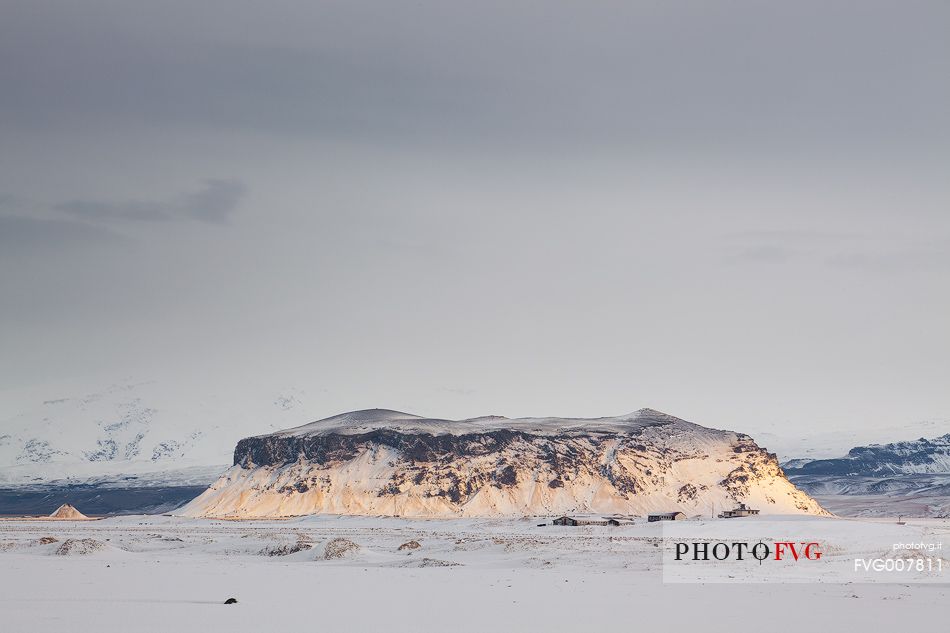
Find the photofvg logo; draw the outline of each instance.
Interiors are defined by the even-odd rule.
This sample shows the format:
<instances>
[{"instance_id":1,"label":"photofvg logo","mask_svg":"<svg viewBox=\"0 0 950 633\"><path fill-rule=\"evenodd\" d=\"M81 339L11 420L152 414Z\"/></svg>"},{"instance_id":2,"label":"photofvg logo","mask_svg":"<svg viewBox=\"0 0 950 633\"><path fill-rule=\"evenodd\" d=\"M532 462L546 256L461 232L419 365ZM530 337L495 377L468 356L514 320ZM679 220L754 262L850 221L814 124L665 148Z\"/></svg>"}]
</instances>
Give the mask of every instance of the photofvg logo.
<instances>
[{"instance_id":1,"label":"photofvg logo","mask_svg":"<svg viewBox=\"0 0 950 633\"><path fill-rule=\"evenodd\" d=\"M942 558L944 534L936 523L923 521L915 525L892 522L792 517L769 518L759 517L736 519L705 519L666 522L662 527L663 582L680 583L809 583L893 582L907 583L950 582L950 563Z\"/></svg>"},{"instance_id":2,"label":"photofvg logo","mask_svg":"<svg viewBox=\"0 0 950 633\"><path fill-rule=\"evenodd\" d=\"M761 563L765 561L782 561L788 559L795 561L816 561L822 558L820 543L816 541L776 541L769 543L761 541L753 543L741 541L712 543L707 541L677 542L674 545L676 561L681 561L688 558L694 561L721 561L730 560L741 561L753 559Z\"/></svg>"},{"instance_id":3,"label":"photofvg logo","mask_svg":"<svg viewBox=\"0 0 950 633\"><path fill-rule=\"evenodd\" d=\"M903 552L907 555L873 558L863 557L854 559L854 567L856 572L861 571L883 573L899 573L917 571L921 572L926 571L942 574L945 560L942 555L943 544L939 542L918 542L914 543L894 543L893 548L894 552Z\"/></svg>"}]
</instances>

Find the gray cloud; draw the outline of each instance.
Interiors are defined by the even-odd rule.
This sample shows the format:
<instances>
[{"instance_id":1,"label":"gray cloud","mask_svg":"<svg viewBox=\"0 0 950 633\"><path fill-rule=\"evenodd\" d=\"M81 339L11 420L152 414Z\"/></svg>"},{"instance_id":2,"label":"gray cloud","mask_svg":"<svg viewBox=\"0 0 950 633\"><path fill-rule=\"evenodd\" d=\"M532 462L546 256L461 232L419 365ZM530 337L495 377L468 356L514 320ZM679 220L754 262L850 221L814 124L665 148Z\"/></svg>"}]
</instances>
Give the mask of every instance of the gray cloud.
<instances>
[{"instance_id":1,"label":"gray cloud","mask_svg":"<svg viewBox=\"0 0 950 633\"><path fill-rule=\"evenodd\" d=\"M748 262L785 262L801 254L798 250L780 246L764 244L755 246L743 247L736 252L731 258L739 263Z\"/></svg>"},{"instance_id":2,"label":"gray cloud","mask_svg":"<svg viewBox=\"0 0 950 633\"><path fill-rule=\"evenodd\" d=\"M164 222L176 220L191 219L213 224L226 224L247 190L242 182L231 180L211 179L205 181L203 187L198 191L179 195L167 201L162 202L133 200L118 202L94 200L73 200L54 205L56 210L90 221L110 221L114 220L154 222Z\"/></svg>"},{"instance_id":3,"label":"gray cloud","mask_svg":"<svg viewBox=\"0 0 950 633\"><path fill-rule=\"evenodd\" d=\"M29 256L39 253L49 256L49 251L68 252L73 254L75 248L108 246L124 242L127 238L104 227L58 217L46 217L43 206L11 194L0 194L0 258L16 261L18 257Z\"/></svg>"},{"instance_id":4,"label":"gray cloud","mask_svg":"<svg viewBox=\"0 0 950 633\"><path fill-rule=\"evenodd\" d=\"M461 396L470 396L476 394L477 390L471 388L459 387L441 387L440 391L451 394Z\"/></svg>"},{"instance_id":5,"label":"gray cloud","mask_svg":"<svg viewBox=\"0 0 950 633\"><path fill-rule=\"evenodd\" d=\"M829 254L826 259L827 266L834 268L861 271L873 275L907 273L916 273L927 271L950 273L950 242L941 243L921 242L900 242L888 244L875 251L865 250Z\"/></svg>"},{"instance_id":6,"label":"gray cloud","mask_svg":"<svg viewBox=\"0 0 950 633\"><path fill-rule=\"evenodd\" d=\"M836 2L509 2L445 2L167 0L156 11L122 0L7 0L0 23L0 299L1 420L12 390L43 389L56 376L101 388L93 374L150 378L194 373L188 388L242 399L265 374L284 384L325 386L309 418L369 405L422 410L435 415L608 415L649 405L709 424L749 431L776 415L804 433L846 420L869 427L909 418L945 417L950 409L947 259L950 139L949 4L943 0ZM478 386L467 398L442 386ZM236 177L188 185L208 173Z\"/></svg>"},{"instance_id":7,"label":"gray cloud","mask_svg":"<svg viewBox=\"0 0 950 633\"><path fill-rule=\"evenodd\" d=\"M145 221L167 221L173 218L166 205L139 201L128 201L119 203L90 200L72 200L55 205L53 209L88 220L122 220Z\"/></svg>"},{"instance_id":8,"label":"gray cloud","mask_svg":"<svg viewBox=\"0 0 950 633\"><path fill-rule=\"evenodd\" d=\"M15 4L6 8L0 39L0 58L18 62L0 66L0 109L6 122L30 126L77 120L100 127L129 122L203 128L255 130L275 134L377 143L491 144L501 142L542 152L566 146L655 150L758 148L799 152L821 147L863 153L873 146L946 148L950 89L946 82L929 80L947 54L944 29L948 8L944 2L918 2L909 10L886 0L865 1L858 12L846 3L801 2L778 6L749 0L727 3L546 3L542 6L497 1L447 6L366 1L242 6L241 22L220 19L231 3L208 1L180 4L146 22L132 6L119 2ZM239 24L256 24L252 33Z\"/></svg>"},{"instance_id":9,"label":"gray cloud","mask_svg":"<svg viewBox=\"0 0 950 633\"><path fill-rule=\"evenodd\" d=\"M0 209L9 209L17 207L20 203L19 199L15 196L11 194L5 193L0 193Z\"/></svg>"},{"instance_id":10,"label":"gray cloud","mask_svg":"<svg viewBox=\"0 0 950 633\"><path fill-rule=\"evenodd\" d=\"M842 245L858 238L855 234L824 231L815 229L770 229L768 230L751 230L734 232L724 236L723 240L728 250L726 262L737 265L777 263L787 263L803 258L821 258L823 252L833 251Z\"/></svg>"},{"instance_id":11,"label":"gray cloud","mask_svg":"<svg viewBox=\"0 0 950 633\"><path fill-rule=\"evenodd\" d=\"M178 207L180 212L192 218L205 222L216 224L226 224L247 190L240 181L230 180L211 179L206 181L203 188L199 191L181 196Z\"/></svg>"},{"instance_id":12,"label":"gray cloud","mask_svg":"<svg viewBox=\"0 0 950 633\"><path fill-rule=\"evenodd\" d=\"M843 271L851 270L882 274L910 273L930 269L947 268L950 264L950 242L894 235L883 238L855 233L821 231L812 229L777 229L762 231L743 231L726 236L729 252L726 260L732 264L797 264L810 262L832 269Z\"/></svg>"},{"instance_id":13,"label":"gray cloud","mask_svg":"<svg viewBox=\"0 0 950 633\"><path fill-rule=\"evenodd\" d=\"M11 257L18 253L46 253L50 250L62 251L84 246L98 246L118 244L126 240L122 236L99 226L63 219L36 218L16 215L0 215L0 257Z\"/></svg>"},{"instance_id":14,"label":"gray cloud","mask_svg":"<svg viewBox=\"0 0 950 633\"><path fill-rule=\"evenodd\" d=\"M825 242L858 239L861 235L851 232L833 232L814 229L774 229L770 230L741 231L725 236L737 240L743 240L785 244Z\"/></svg>"}]
</instances>

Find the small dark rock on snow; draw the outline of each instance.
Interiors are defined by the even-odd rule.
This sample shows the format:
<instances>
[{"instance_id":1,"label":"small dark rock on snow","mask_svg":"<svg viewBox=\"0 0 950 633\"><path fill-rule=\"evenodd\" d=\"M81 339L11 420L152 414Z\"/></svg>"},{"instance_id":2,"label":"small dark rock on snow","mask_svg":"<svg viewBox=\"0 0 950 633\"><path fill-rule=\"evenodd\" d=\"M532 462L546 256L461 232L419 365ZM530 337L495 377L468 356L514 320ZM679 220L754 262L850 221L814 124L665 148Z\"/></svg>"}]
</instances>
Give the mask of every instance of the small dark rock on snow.
<instances>
[{"instance_id":1,"label":"small dark rock on snow","mask_svg":"<svg viewBox=\"0 0 950 633\"><path fill-rule=\"evenodd\" d=\"M411 540L405 543L404 543L398 547L398 551L408 550L412 550L419 549L422 545L417 541Z\"/></svg>"},{"instance_id":2,"label":"small dark rock on snow","mask_svg":"<svg viewBox=\"0 0 950 633\"><path fill-rule=\"evenodd\" d=\"M233 604L235 604L238 602L236 598L230 597L232 598L229 598L223 603L227 605Z\"/></svg>"}]
</instances>

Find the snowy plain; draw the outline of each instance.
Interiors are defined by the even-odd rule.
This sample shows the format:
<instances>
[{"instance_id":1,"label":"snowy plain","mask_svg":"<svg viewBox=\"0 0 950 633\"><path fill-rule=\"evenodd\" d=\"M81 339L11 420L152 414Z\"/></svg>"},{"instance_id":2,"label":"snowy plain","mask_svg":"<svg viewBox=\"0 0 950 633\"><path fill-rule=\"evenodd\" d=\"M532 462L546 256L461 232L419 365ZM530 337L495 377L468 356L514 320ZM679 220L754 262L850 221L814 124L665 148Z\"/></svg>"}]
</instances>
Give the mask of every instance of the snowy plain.
<instances>
[{"instance_id":1,"label":"snowy plain","mask_svg":"<svg viewBox=\"0 0 950 633\"><path fill-rule=\"evenodd\" d=\"M905 582L849 583L665 584L662 557L664 526L639 521L629 526L539 527L542 518L428 520L346 516L317 516L285 520L223 521L161 516L125 516L94 521L0 520L0 615L4 632L85 631L262 631L316 629L328 631L524 631L613 630L731 631L748 626L783 631L901 628L919 631L946 631L950 586L945 582L918 584ZM836 553L842 557L870 553L877 533L892 534L892 521L828 520L831 531L846 535L854 547ZM945 538L950 531L950 520L918 520L906 526L913 539L925 533ZM229 596L239 600L234 606L222 604Z\"/></svg>"}]
</instances>

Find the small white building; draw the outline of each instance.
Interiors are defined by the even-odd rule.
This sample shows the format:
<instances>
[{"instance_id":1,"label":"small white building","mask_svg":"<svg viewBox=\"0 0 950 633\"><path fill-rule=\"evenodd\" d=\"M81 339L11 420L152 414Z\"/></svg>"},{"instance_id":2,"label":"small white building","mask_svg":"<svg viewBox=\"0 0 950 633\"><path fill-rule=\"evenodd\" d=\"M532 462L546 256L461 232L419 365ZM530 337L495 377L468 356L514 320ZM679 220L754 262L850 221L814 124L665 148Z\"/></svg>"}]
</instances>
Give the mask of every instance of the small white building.
<instances>
[{"instance_id":1,"label":"small white building","mask_svg":"<svg viewBox=\"0 0 950 633\"><path fill-rule=\"evenodd\" d=\"M732 510L727 510L719 514L719 518L734 518L758 515L760 511L757 509L752 509L748 507L744 503L740 503L738 507Z\"/></svg>"},{"instance_id":2,"label":"small white building","mask_svg":"<svg viewBox=\"0 0 950 633\"><path fill-rule=\"evenodd\" d=\"M677 511L672 512L651 514L648 515L648 522L667 521L686 520L686 516L683 512Z\"/></svg>"}]
</instances>

